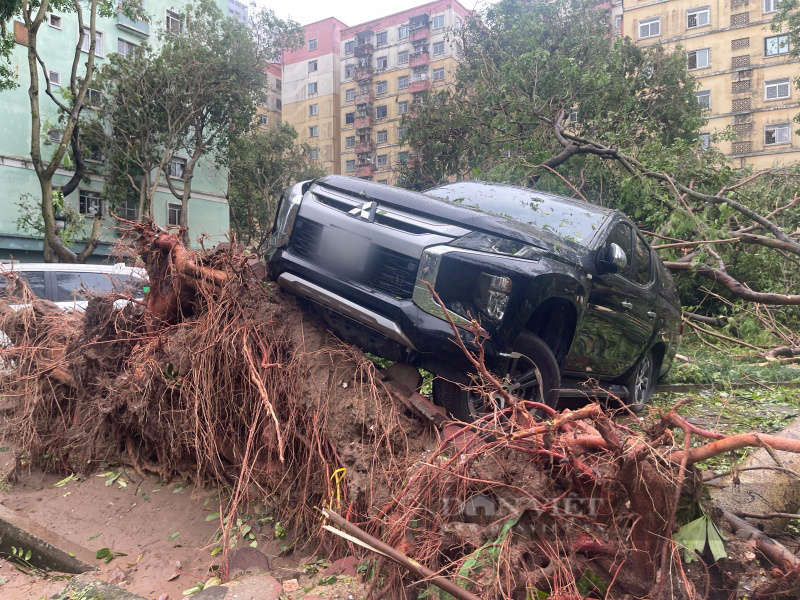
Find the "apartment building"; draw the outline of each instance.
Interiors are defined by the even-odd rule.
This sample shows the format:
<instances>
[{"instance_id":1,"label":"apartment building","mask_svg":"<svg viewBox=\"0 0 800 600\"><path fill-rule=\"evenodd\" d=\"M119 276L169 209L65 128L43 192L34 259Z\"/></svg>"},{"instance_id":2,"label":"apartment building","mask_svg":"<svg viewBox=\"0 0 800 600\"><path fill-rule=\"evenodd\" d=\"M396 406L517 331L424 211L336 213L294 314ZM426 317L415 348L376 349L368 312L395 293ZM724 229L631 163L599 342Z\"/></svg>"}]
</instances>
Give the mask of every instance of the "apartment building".
<instances>
[{"instance_id":1,"label":"apartment building","mask_svg":"<svg viewBox=\"0 0 800 600\"><path fill-rule=\"evenodd\" d=\"M282 105L282 118L294 126L298 133L298 143L308 143L312 149L311 158L318 161L327 173L338 173L340 146L339 92L340 76L340 47L341 31L348 27L336 18L329 18L305 26L305 45L298 50L284 53L283 60Z\"/></svg>"},{"instance_id":2,"label":"apartment building","mask_svg":"<svg viewBox=\"0 0 800 600\"><path fill-rule=\"evenodd\" d=\"M408 150L403 148L401 118L428 99L428 90L435 90L453 79L458 51L455 42L446 39L447 30L458 27L471 12L455 0L439 0L352 27L332 18L306 26L306 45L302 50L284 55L283 117L299 131L299 140L312 146L312 156L322 164L328 173L346 174L393 184L395 166L408 159Z\"/></svg>"},{"instance_id":3,"label":"apartment building","mask_svg":"<svg viewBox=\"0 0 800 600\"><path fill-rule=\"evenodd\" d=\"M20 22L9 23L9 30L14 30L16 43L11 58L11 70L17 74L18 87L0 93L0 189L3 193L0 220L0 259L13 258L24 261L42 261L42 235L17 228L21 200L27 199L30 206L37 206L41 195L38 180L30 162L31 116L28 96L29 78L27 62L27 31ZM151 18L147 21L132 21L120 11L109 16L98 14L96 27L95 64L100 69L114 53L124 55L144 42L157 46L161 29L180 29L185 26L182 15L189 0L142 0L143 9ZM212 242L224 240L229 228L229 210L227 200L227 174L216 165L212 157L203 157L195 170L189 218L189 236L193 244L201 233L209 234ZM47 68L47 78L56 91L68 88L78 32L78 22L74 12L52 11L38 33L38 50ZM95 213L103 214L103 226L99 245L90 260L105 260L118 240L116 225L103 194L105 180L103 156L87 159L87 172L78 189L64 199L87 218L87 233ZM42 75L40 85L40 104L43 126L42 153L49 158L61 136L58 107L44 95L45 81ZM173 195L164 179L153 199L153 217L159 225L179 225L181 204ZM168 166L174 185L180 188L180 178L188 158L176 154ZM63 186L73 174L67 161L54 175L53 186ZM123 205L115 208L122 217L135 217L136 207ZM84 35L83 58L89 50L89 37ZM227 0L219 0L220 9L227 9ZM89 97L100 92L89 89ZM79 235L77 249L83 249Z\"/></svg>"},{"instance_id":4,"label":"apartment building","mask_svg":"<svg viewBox=\"0 0 800 600\"><path fill-rule=\"evenodd\" d=\"M800 140L795 132L797 125L793 120L800 110L800 94L793 80L798 75L798 61L790 58L788 34L771 32L770 25L780 0L687 0L646 1L623 0L623 15L615 15L612 26L641 45L661 44L685 49L688 67L698 80L697 101L707 110L708 124L703 135L707 141L712 134L730 126L736 135L734 140L719 141L719 148L738 165L749 165L760 168L800 161Z\"/></svg>"},{"instance_id":5,"label":"apartment building","mask_svg":"<svg viewBox=\"0 0 800 600\"><path fill-rule=\"evenodd\" d=\"M257 113L258 125L264 129L280 124L282 119L282 69L280 63L270 63L266 69L266 87L263 95L257 106Z\"/></svg>"}]
</instances>

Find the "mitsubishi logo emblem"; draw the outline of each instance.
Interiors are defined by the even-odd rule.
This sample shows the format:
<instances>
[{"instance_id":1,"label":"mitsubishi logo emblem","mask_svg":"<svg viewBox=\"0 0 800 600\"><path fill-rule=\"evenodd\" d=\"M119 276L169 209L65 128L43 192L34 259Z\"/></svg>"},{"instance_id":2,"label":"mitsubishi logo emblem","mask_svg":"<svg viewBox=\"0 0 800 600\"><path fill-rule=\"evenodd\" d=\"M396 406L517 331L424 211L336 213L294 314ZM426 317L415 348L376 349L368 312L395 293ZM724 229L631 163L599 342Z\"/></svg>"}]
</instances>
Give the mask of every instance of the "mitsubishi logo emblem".
<instances>
[{"instance_id":1,"label":"mitsubishi logo emblem","mask_svg":"<svg viewBox=\"0 0 800 600\"><path fill-rule=\"evenodd\" d=\"M349 211L349 214L362 220L370 223L374 222L378 204L374 201L364 203L360 208L355 208Z\"/></svg>"}]
</instances>

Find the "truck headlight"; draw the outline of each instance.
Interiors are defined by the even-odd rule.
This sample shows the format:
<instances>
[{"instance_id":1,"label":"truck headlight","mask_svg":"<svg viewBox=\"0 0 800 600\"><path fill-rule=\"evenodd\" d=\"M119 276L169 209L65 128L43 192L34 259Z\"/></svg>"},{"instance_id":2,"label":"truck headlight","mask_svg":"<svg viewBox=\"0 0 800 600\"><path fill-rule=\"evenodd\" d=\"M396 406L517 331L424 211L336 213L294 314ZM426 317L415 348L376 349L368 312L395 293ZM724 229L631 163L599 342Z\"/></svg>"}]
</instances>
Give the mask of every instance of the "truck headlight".
<instances>
[{"instance_id":1,"label":"truck headlight","mask_svg":"<svg viewBox=\"0 0 800 600\"><path fill-rule=\"evenodd\" d=\"M509 298L512 288L512 280L508 277L489 274L490 273L481 272L478 278L476 290L475 303L478 308L488 317L493 321L498 322L503 319L508 304Z\"/></svg>"},{"instance_id":2,"label":"truck headlight","mask_svg":"<svg viewBox=\"0 0 800 600\"><path fill-rule=\"evenodd\" d=\"M542 250L534 246L506 238L481 232L472 232L452 242L450 245L459 248L504 255L527 259L537 259L542 252Z\"/></svg>"},{"instance_id":3,"label":"truck headlight","mask_svg":"<svg viewBox=\"0 0 800 600\"><path fill-rule=\"evenodd\" d=\"M300 182L291 187L286 189L282 195L275 218L273 229L269 239L269 247L281 248L288 245L291 232L295 222L303 195L303 187L309 182Z\"/></svg>"}]
</instances>

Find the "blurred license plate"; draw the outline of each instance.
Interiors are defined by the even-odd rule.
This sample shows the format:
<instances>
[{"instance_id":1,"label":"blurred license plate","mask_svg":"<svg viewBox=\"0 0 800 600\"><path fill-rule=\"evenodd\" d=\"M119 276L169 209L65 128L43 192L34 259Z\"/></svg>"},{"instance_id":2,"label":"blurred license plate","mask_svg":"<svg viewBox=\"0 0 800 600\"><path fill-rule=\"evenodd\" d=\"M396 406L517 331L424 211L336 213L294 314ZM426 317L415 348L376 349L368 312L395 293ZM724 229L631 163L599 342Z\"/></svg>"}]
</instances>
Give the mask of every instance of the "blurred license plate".
<instances>
[{"instance_id":1,"label":"blurred license plate","mask_svg":"<svg viewBox=\"0 0 800 600\"><path fill-rule=\"evenodd\" d=\"M352 271L363 271L365 265L370 244L370 240L337 228L328 226L323 228L319 246L318 253L321 259L335 267Z\"/></svg>"}]
</instances>

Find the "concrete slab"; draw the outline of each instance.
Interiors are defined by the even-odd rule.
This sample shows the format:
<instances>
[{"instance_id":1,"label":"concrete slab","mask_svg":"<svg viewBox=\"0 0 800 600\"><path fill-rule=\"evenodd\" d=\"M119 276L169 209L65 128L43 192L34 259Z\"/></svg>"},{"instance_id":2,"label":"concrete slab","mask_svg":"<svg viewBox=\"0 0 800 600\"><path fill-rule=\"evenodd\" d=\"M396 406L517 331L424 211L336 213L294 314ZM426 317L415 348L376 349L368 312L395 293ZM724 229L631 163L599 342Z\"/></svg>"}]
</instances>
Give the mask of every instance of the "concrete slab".
<instances>
[{"instance_id":1,"label":"concrete slab","mask_svg":"<svg viewBox=\"0 0 800 600\"><path fill-rule=\"evenodd\" d=\"M57 598L88 600L148 600L147 598L137 595L105 582L99 581L88 581L77 578L73 578L60 593Z\"/></svg>"},{"instance_id":2,"label":"concrete slab","mask_svg":"<svg viewBox=\"0 0 800 600\"><path fill-rule=\"evenodd\" d=\"M739 472L739 485L734 484L731 475L713 482L724 487L710 489L711 498L716 506L734 513L741 511L760 514L776 512L797 513L800 508L800 482L797 477L791 474L770 469ZM766 450L759 448L739 467L777 467L778 465ZM784 519L756 520L747 518L748 522L759 524L767 534L777 534L785 532L788 520ZM800 473L800 455L781 451L773 451L785 468ZM800 418L796 418L777 435L791 438L800 439Z\"/></svg>"},{"instance_id":3,"label":"concrete slab","mask_svg":"<svg viewBox=\"0 0 800 600\"><path fill-rule=\"evenodd\" d=\"M0 505L0 552L8 555L12 555L12 547L21 548L26 552L30 550L31 554L30 563L38 567L65 573L83 573L94 569L97 561L95 554L83 547L54 533L23 517L7 507Z\"/></svg>"}]
</instances>

